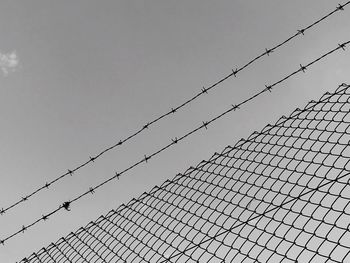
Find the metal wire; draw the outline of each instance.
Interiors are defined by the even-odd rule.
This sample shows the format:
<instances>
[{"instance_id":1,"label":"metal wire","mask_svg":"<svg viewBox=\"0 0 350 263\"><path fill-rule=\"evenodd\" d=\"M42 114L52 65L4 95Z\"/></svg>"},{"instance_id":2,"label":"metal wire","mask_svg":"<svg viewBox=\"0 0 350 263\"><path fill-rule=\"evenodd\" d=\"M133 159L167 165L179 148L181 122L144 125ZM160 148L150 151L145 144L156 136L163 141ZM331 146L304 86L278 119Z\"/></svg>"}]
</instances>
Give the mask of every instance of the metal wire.
<instances>
[{"instance_id":1,"label":"metal wire","mask_svg":"<svg viewBox=\"0 0 350 263\"><path fill-rule=\"evenodd\" d=\"M262 90L236 105L232 105L230 108L213 118L208 121L203 122L201 125L180 137L171 140L171 142L158 150L140 160L127 168L120 172L116 172L115 175L105 180L99 184L89 188L88 190L77 196L73 199L68 201L63 202L59 207L49 213L44 215L28 225L24 226L19 230L0 240L0 244L4 245L6 241L24 232L35 225L42 221L44 221L61 210L64 209L69 211L71 204L76 202L88 195L92 194L106 184L119 178L126 173L141 164L146 162L153 157L163 152L174 145L200 130L206 128L211 124L229 113L233 112L237 109L266 92L270 93L274 87L298 73L303 72L307 69L312 65L320 61L326 57L332 54L340 49L345 49L346 45L350 44L350 40L339 45L335 48L331 50L305 65L300 67L300 68L274 83L270 85L268 85Z\"/></svg>"},{"instance_id":2,"label":"metal wire","mask_svg":"<svg viewBox=\"0 0 350 263\"><path fill-rule=\"evenodd\" d=\"M124 205L114 210L43 249L20 261L21 263L72 262L125 262L129 263L142 262L160 263L165 262L205 263L242 262L315 262L350 262L350 153L349 145L350 137L350 85L341 84L333 94L327 93L317 101L311 101L303 110L297 109L288 117L282 117L273 125L267 125L261 132L255 132L245 140L240 140L234 147L228 146L220 153L215 153L208 161L204 161L181 174Z\"/></svg>"},{"instance_id":3,"label":"metal wire","mask_svg":"<svg viewBox=\"0 0 350 263\"><path fill-rule=\"evenodd\" d=\"M339 4L335 9L303 29L297 30L297 32L282 42L273 47L269 49L266 48L264 52L254 58L244 65L240 67L235 69L229 74L217 81L213 84L207 87L203 87L199 93L198 93L181 104L175 107L151 121L148 122L139 129L125 138L105 149L92 157L90 156L88 160L75 167L74 169L69 169L64 173L52 180L47 182L30 193L22 196L19 200L11 204L4 208L0 208L0 215L4 214L10 210L27 201L32 197L42 191L49 188L50 186L67 177L67 176L71 176L76 172L89 164L91 164L101 157L106 153L118 147L132 139L145 130L149 128L154 124L167 117L174 114L179 110L183 108L211 90L218 87L222 83L228 79L235 77L242 71L264 56L268 56L272 53L298 36L302 36L310 29L339 11L343 11L346 6L350 3L348 0L345 4Z\"/></svg>"}]
</instances>

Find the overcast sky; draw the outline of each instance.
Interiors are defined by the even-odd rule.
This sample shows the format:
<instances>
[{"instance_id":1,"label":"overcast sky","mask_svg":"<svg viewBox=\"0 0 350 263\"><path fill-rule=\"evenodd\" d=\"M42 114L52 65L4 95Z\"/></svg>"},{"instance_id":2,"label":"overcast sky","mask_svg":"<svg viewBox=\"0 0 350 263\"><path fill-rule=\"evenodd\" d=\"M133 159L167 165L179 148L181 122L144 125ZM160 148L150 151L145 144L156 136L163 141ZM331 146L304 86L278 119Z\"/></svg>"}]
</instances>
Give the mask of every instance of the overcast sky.
<instances>
[{"instance_id":1,"label":"overcast sky","mask_svg":"<svg viewBox=\"0 0 350 263\"><path fill-rule=\"evenodd\" d=\"M261 53L332 10L338 5L339 0L263 0L210 1L206 0L94 1L90 0L60 1L35 0L29 1L2 0L0 4L0 161L0 208L11 204L46 182L77 166L98 152L126 137L149 121L175 107L201 90ZM71 212L64 211L7 242L0 250L0 262L16 262L114 208L193 165L229 145L285 115L297 107L303 107L310 99L318 99L325 91L332 91L342 82L349 83L350 51L338 52L307 70L305 74L299 74L232 114L218 121L207 130L198 132L182 143L126 174L118 181L111 183L73 205ZM94 163L0 217L0 239L5 237L102 181L169 143L171 138L178 137L237 103L276 81L345 41L350 40L350 6L338 13L272 54L264 58L187 107L143 133L132 141L109 153Z\"/></svg>"}]
</instances>

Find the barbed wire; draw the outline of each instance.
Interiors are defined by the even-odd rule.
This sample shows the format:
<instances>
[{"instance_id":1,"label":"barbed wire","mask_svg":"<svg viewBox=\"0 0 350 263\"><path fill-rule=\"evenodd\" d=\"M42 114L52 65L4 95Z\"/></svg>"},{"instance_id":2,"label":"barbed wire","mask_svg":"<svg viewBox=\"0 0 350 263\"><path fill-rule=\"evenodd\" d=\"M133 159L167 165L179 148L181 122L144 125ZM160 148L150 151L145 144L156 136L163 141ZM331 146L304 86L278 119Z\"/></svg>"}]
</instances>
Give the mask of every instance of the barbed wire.
<instances>
[{"instance_id":1,"label":"barbed wire","mask_svg":"<svg viewBox=\"0 0 350 263\"><path fill-rule=\"evenodd\" d=\"M154 187L149 193L145 193L94 221L43 249L22 260L23 263L66 262L84 261L93 262L172 262L171 259L177 262L242 262L246 260L257 262L280 262L284 260L296 262L346 262L350 255L350 247L347 241L350 218L349 205L350 197L348 193L350 179L344 179L349 176L350 154L348 148L349 134L349 115L350 85L342 83L333 94L327 92L317 101L310 101L304 109L297 109L288 117L283 116L273 125L268 125L259 132L254 132L246 140L242 139L232 147L228 146L220 153L216 153L207 161L203 161L171 180L167 180L161 187Z\"/></svg>"},{"instance_id":2,"label":"barbed wire","mask_svg":"<svg viewBox=\"0 0 350 263\"><path fill-rule=\"evenodd\" d=\"M198 131L203 129L207 129L209 125L226 115L239 109L245 104L251 101L261 95L267 92L270 93L274 87L285 81L291 77L301 72L305 72L310 66L320 61L326 57L330 55L339 50L345 50L345 48L350 42L348 41L340 44L335 48L331 50L305 65L300 65L298 69L286 76L270 85L265 85L265 88L239 103L237 104L231 105L231 107L208 121L203 121L202 124L185 134L180 137L176 137L168 144L156 151L149 155L144 155L144 158L136 162L132 165L120 172L116 171L115 175L105 180L99 184L89 188L88 190L77 196L74 199L63 202L59 207L47 214L36 220L27 226L23 225L21 229L17 231L3 239L0 239L0 244L5 244L5 242L21 233L23 233L30 228L37 224L41 221L45 221L51 216L55 214L59 211L63 209L70 211L71 204L76 202L86 196L90 194L94 194L96 190L100 188L106 184L117 179L118 180L121 176L143 163L147 163L150 159L158 155Z\"/></svg>"},{"instance_id":3,"label":"barbed wire","mask_svg":"<svg viewBox=\"0 0 350 263\"><path fill-rule=\"evenodd\" d=\"M69 169L64 173L52 180L47 182L42 186L38 188L29 194L23 196L17 201L11 204L4 208L0 208L0 215L3 215L10 210L27 201L32 197L42 191L47 189L54 184L59 181L68 176L72 176L76 172L86 166L93 163L98 159L108 152L118 147L132 139L145 130L150 128L150 126L171 115L175 114L179 110L183 108L203 95L208 94L208 90L209 91L217 87L222 83L227 80L233 77L237 77L237 74L245 69L264 56L268 56L272 53L295 38L299 36L304 36L306 31L307 31L316 25L325 20L334 14L338 11L343 11L346 6L350 4L350 1L343 4L339 4L335 9L306 27L301 29L297 30L297 32L282 42L273 47L269 49L266 48L264 52L251 60L247 63L239 68L233 69L232 72L206 88L204 86L200 92L195 95L183 103L175 107L171 108L171 110L163 114L151 121L142 126L141 128L127 137L123 139L109 147L103 150L96 155L92 157L90 156L88 160L75 167L74 169Z\"/></svg>"}]
</instances>

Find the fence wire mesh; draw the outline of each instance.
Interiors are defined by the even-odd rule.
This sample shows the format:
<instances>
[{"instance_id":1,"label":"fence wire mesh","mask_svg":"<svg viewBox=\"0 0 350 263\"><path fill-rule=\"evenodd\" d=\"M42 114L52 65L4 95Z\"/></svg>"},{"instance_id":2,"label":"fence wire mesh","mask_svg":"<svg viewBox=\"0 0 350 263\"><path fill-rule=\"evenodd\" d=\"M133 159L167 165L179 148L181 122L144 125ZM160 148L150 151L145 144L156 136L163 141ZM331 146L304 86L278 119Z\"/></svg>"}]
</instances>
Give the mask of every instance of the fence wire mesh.
<instances>
[{"instance_id":1,"label":"fence wire mesh","mask_svg":"<svg viewBox=\"0 0 350 263\"><path fill-rule=\"evenodd\" d=\"M83 227L25 259L21 262L172 262L208 262L212 263L235 262L350 262L350 126L350 86L342 83L334 93L326 93L317 101L310 101L304 109L297 109L288 117L282 117L273 125L268 125L260 132L255 132L246 140L240 140L234 147L228 146L220 153L216 153L207 161L203 161L196 167L192 167L185 172L141 195L138 199L134 199Z\"/></svg>"}]
</instances>

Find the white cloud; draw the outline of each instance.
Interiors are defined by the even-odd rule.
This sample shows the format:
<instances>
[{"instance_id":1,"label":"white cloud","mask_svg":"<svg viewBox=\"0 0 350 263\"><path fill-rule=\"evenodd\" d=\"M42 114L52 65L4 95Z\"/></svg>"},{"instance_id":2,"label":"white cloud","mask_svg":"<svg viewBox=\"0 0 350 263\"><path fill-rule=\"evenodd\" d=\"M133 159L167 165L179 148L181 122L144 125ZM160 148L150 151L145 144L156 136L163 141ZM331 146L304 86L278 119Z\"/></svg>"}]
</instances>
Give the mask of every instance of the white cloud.
<instances>
[{"instance_id":1,"label":"white cloud","mask_svg":"<svg viewBox=\"0 0 350 263\"><path fill-rule=\"evenodd\" d=\"M4 54L0 52L0 67L5 77L6 76L10 73L8 72L14 72L16 69L19 63L19 60L15 50L10 53L8 53Z\"/></svg>"}]
</instances>

